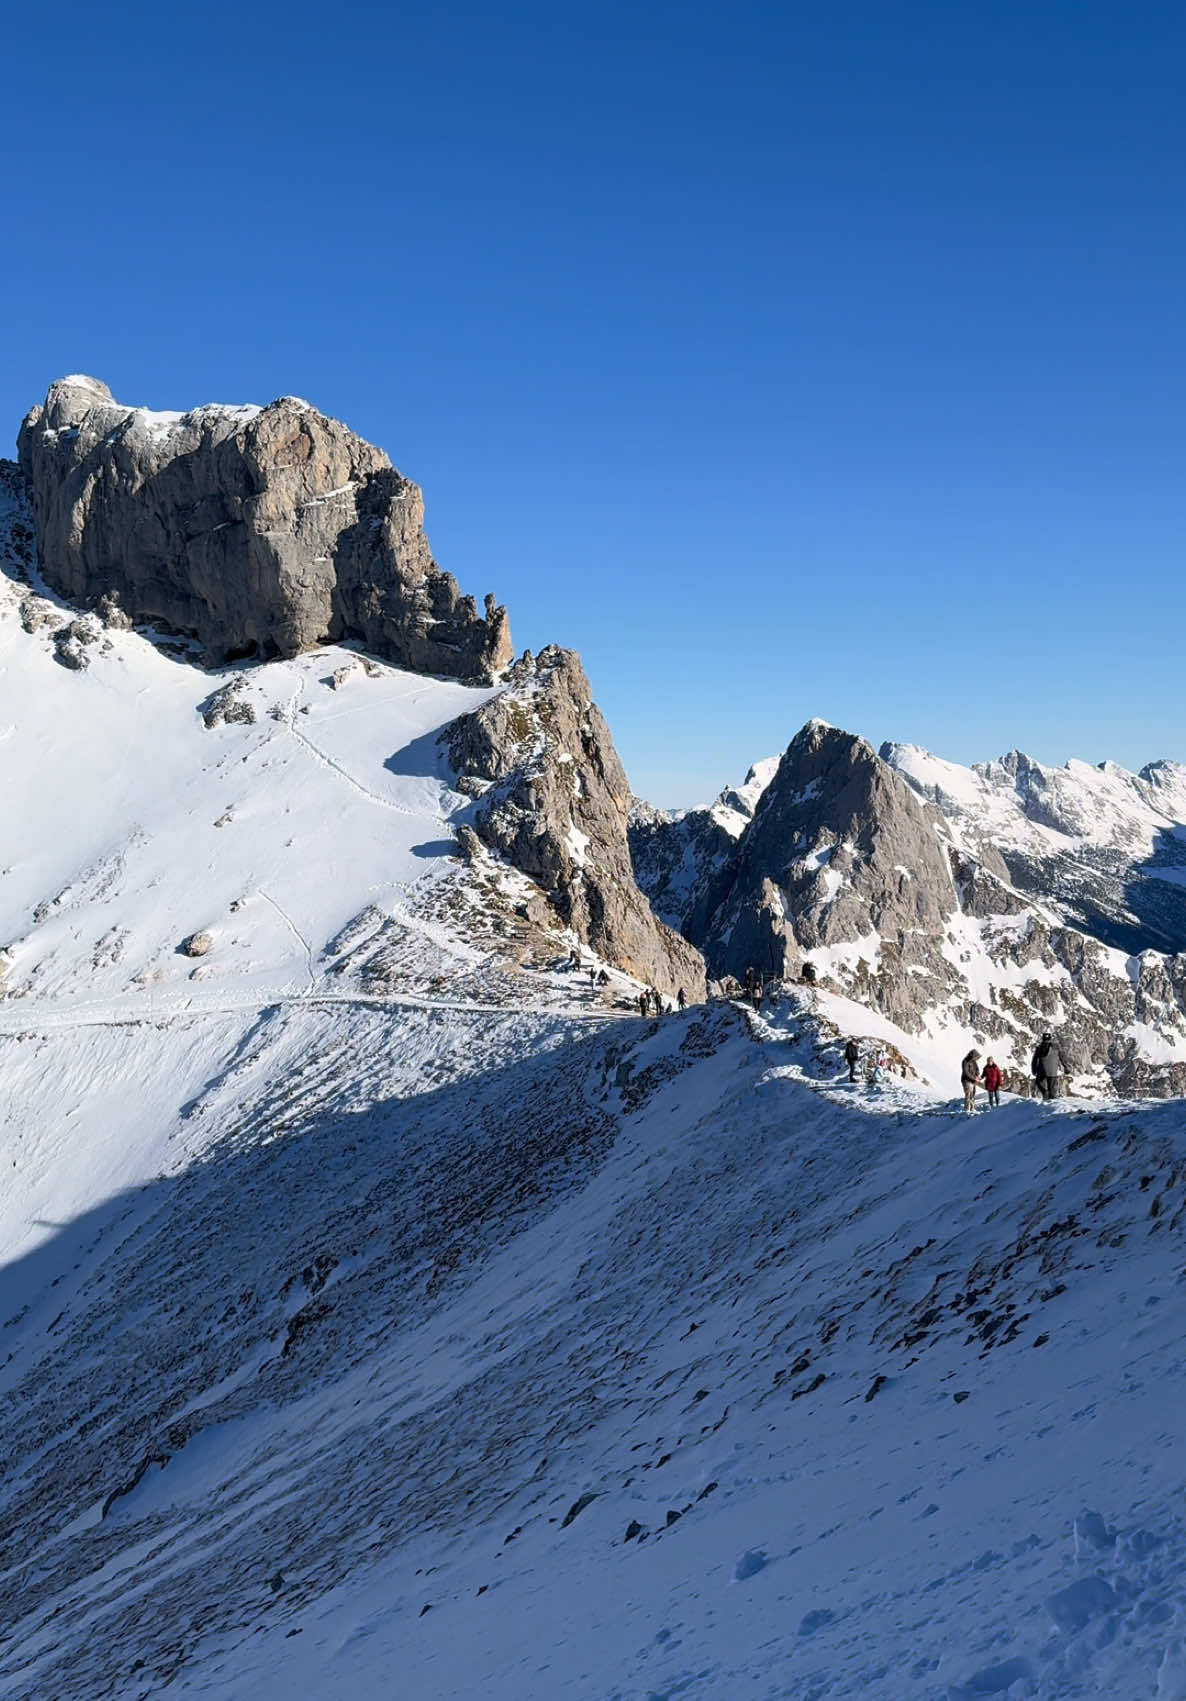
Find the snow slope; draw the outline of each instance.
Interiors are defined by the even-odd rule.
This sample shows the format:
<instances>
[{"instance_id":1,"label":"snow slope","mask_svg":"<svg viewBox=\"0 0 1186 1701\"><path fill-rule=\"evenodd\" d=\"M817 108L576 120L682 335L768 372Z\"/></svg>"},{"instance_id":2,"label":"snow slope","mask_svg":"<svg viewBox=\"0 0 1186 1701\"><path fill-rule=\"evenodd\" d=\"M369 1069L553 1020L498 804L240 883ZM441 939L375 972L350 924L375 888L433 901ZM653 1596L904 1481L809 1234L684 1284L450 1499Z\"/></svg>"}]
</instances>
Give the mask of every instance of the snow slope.
<instances>
[{"instance_id":1,"label":"snow slope","mask_svg":"<svg viewBox=\"0 0 1186 1701\"><path fill-rule=\"evenodd\" d=\"M785 1009L752 1027L728 1006L605 1031L528 1013L417 1013L404 1024L301 1005L278 1009L187 1109L175 1169L94 1209L6 1273L5 1564L0 1693L8 1697L376 1697L654 1701L658 1697L1168 1697L1186 1694L1186 1526L1177 1412L1184 1389L1180 1286L1186 1143L1180 1104L1097 1113L1016 1102L967 1122L893 1089L882 1098L814 1079L810 1033ZM137 1036L106 1033L104 1044L139 1053Z\"/></svg>"}]
</instances>

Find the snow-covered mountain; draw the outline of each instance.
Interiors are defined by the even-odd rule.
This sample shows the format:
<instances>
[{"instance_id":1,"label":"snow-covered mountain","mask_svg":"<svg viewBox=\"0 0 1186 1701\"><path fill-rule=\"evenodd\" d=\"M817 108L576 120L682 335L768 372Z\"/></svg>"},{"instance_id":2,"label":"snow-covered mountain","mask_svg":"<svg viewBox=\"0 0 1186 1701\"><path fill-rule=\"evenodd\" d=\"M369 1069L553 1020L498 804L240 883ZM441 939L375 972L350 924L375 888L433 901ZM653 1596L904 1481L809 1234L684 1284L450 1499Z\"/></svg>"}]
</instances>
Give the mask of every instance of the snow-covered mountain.
<instances>
[{"instance_id":1,"label":"snow-covered mountain","mask_svg":"<svg viewBox=\"0 0 1186 1701\"><path fill-rule=\"evenodd\" d=\"M1107 761L1096 766L1074 760L1062 768L1046 767L1017 752L967 769L948 763L913 745L883 745L881 755L925 798L937 805L963 840L977 850L993 845L1004 859L1016 887L1055 908L1069 921L1114 947L1134 954L1152 947L1171 954L1186 951L1186 765L1158 760L1134 775Z\"/></svg>"},{"instance_id":2,"label":"snow-covered mountain","mask_svg":"<svg viewBox=\"0 0 1186 1701\"><path fill-rule=\"evenodd\" d=\"M884 746L879 756L867 743L816 720L796 735L739 831L711 833L712 812L691 812L696 829L637 810L632 841L640 883L705 953L712 975L741 978L750 966L767 976L798 978L808 959L824 986L890 1018L899 1046L992 1051L1016 1087L1025 1084L1032 1046L1045 1029L1056 1029L1083 1092L1109 1086L1140 1093L1186 1093L1186 770L1164 761L1132 777L1114 768L1047 770L1016 756L973 770L958 769L910 746Z\"/></svg>"},{"instance_id":3,"label":"snow-covered mountain","mask_svg":"<svg viewBox=\"0 0 1186 1701\"><path fill-rule=\"evenodd\" d=\"M644 911L626 861L626 782L575 656L549 650L480 685L420 673L342 644L205 671L186 640L133 628L117 600L70 608L45 591L24 479L0 465L0 1193L0 1696L6 1701L290 1700L672 1701L1111 1696L1186 1701L1186 1523L1175 1413L1186 1369L1177 1304L1186 1220L1183 1105L1077 1098L952 1120L963 1021L1090 1027L1114 982L1148 1016L1128 1066L1174 1035L1175 958L1125 957L1022 892L975 811L939 810L896 765L819 723L706 812L649 822L672 918L722 917L718 957L775 944L791 974L809 949L823 984L789 987L755 1016L722 999L698 1004L698 957ZM893 1060L879 1086L849 1086L839 1053L849 1032ZM652 1020L636 1014L643 982L671 995L687 979L693 1007ZM1076 1084L1108 1093L1105 1068Z\"/></svg>"}]
</instances>

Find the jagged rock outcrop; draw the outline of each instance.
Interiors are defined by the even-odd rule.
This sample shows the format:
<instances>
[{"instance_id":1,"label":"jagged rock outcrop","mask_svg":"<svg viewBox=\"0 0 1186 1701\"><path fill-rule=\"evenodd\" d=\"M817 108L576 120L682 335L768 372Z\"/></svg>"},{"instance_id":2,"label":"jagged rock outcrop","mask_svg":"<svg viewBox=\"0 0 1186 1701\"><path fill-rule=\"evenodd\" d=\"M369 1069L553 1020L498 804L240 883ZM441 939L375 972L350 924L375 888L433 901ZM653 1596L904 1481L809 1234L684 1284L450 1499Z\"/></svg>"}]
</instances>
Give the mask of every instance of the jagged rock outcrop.
<instances>
[{"instance_id":1,"label":"jagged rock outcrop","mask_svg":"<svg viewBox=\"0 0 1186 1701\"><path fill-rule=\"evenodd\" d=\"M754 817L693 925L702 935L711 972L741 976L751 964L766 973L797 977L804 954L813 954L826 964L829 948L868 940L867 973L882 982L878 1005L909 1032L927 1004L926 973L906 974L907 963L923 971L934 967L946 921L954 905L953 871L937 830L943 818L928 809L863 740L816 721L809 724L792 741L757 806Z\"/></svg>"},{"instance_id":2,"label":"jagged rock outcrop","mask_svg":"<svg viewBox=\"0 0 1186 1701\"><path fill-rule=\"evenodd\" d=\"M549 898L561 921L607 960L672 997L682 987L693 1001L705 995L704 963L698 951L657 919L634 880L627 839L630 791L607 726L595 702L577 654L553 646L534 658L527 654L510 670L504 688L480 708L456 721L445 736L460 788L477 797L473 824L482 841L535 881Z\"/></svg>"},{"instance_id":3,"label":"jagged rock outcrop","mask_svg":"<svg viewBox=\"0 0 1186 1701\"><path fill-rule=\"evenodd\" d=\"M423 528L422 491L393 468L386 454L300 399L284 397L263 408L200 407L180 415L124 407L96 380L75 376L56 382L20 428L19 463L32 489L42 576L51 587L76 605L118 607L126 617L192 636L210 661L294 654L328 640L356 639L385 659L408 668L482 682L491 681L512 656L507 612L487 596L484 616L434 560Z\"/></svg>"},{"instance_id":4,"label":"jagged rock outcrop","mask_svg":"<svg viewBox=\"0 0 1186 1701\"><path fill-rule=\"evenodd\" d=\"M684 926L716 975L741 977L751 964L765 974L797 979L808 956L824 986L885 1014L908 1034L970 1033L1008 1069L1010 1084L1024 1084L1032 1042L1044 1028L1054 1029L1081 1079L1144 1095L1186 1093L1186 954L1123 953L1083 929L1063 924L1058 904L1017 888L1007 845L1002 855L987 814L979 832L969 834L967 808L956 808L952 790L923 787L858 738L813 721L794 739L730 855L706 883L707 898L688 911ZM639 866L641 884L661 876L667 863L651 842ZM1175 806L1177 773L1162 773L1158 807ZM668 859L681 850L677 821L668 821ZM1075 816L1080 854L1086 819L1081 806ZM696 870L681 868L686 889L696 888ZM1041 830L1051 834L1049 794Z\"/></svg>"}]
</instances>

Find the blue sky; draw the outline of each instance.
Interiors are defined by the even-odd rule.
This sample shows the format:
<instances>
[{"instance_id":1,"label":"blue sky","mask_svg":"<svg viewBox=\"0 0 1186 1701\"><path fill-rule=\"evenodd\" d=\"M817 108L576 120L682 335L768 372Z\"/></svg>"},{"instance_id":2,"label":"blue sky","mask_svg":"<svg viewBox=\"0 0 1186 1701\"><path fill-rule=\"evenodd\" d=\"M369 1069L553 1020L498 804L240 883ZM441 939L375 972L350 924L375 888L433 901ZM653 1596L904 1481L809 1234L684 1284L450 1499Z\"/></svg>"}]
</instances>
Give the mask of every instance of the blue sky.
<instances>
[{"instance_id":1,"label":"blue sky","mask_svg":"<svg viewBox=\"0 0 1186 1701\"><path fill-rule=\"evenodd\" d=\"M704 799L816 714L869 736L919 742L960 761L1021 747L1043 760L1186 758L1183 692L1186 418L1186 12L1170 4L940 3L479 5L151 4L64 4L8 14L0 107L5 144L0 407L6 437L55 375L81 369L106 379L120 399L162 408L299 393L379 443L425 490L435 554L477 596L492 588L509 605L518 646L558 641L580 649L636 790L668 806Z\"/></svg>"}]
</instances>

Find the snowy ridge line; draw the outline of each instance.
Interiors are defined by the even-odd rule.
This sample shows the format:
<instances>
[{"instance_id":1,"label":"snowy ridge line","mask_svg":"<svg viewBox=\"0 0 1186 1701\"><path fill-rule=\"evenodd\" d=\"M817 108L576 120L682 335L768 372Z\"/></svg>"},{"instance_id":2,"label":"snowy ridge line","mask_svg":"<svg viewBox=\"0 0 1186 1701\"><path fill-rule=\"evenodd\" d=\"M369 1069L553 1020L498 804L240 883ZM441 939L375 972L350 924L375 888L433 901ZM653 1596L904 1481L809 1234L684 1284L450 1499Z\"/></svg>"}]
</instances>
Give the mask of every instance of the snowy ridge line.
<instances>
[{"instance_id":1,"label":"snowy ridge line","mask_svg":"<svg viewBox=\"0 0 1186 1701\"><path fill-rule=\"evenodd\" d=\"M304 1024L272 1037L260 1070L210 1087L206 1155L43 1250L29 1272L29 1311L0 1342L22 1353L0 1427L17 1542L0 1583L9 1637L0 1648L0 1686L11 1701L153 1701L170 1688L220 1701L380 1701L396 1661L416 1701L655 1701L659 1696L947 1701L1153 1697L1178 1670L1186 1570L1180 1443L1173 1417L1186 1377L1175 1295L1186 1212L1186 1133L1176 1106L1070 1119L1024 1102L955 1125L884 1100L867 1116L796 1079L806 1035L766 1037L725 1004L563 1045L521 1010L477 1060L467 1025L422 1023L414 1038L331 1011L315 1063ZM227 1137L227 1120L268 1133L244 1149Z\"/></svg>"}]
</instances>

